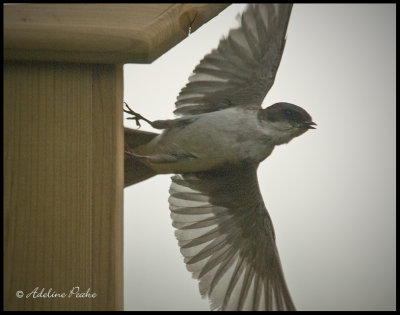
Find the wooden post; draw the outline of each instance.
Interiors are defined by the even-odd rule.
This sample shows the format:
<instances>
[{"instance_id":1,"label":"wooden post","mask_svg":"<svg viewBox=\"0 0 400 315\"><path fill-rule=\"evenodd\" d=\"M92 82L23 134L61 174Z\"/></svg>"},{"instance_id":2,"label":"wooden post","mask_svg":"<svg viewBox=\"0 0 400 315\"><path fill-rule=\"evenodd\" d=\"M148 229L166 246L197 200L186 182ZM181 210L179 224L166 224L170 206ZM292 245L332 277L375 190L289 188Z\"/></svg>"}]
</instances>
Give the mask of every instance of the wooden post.
<instances>
[{"instance_id":1,"label":"wooden post","mask_svg":"<svg viewBox=\"0 0 400 315\"><path fill-rule=\"evenodd\" d=\"M218 13L228 5L180 4L62 4L44 5L8 5L4 7L4 196L4 310L123 310L122 238L123 161L123 130L122 119L123 81L122 64L128 62L150 62L185 38L190 23L193 31Z\"/></svg>"}]
</instances>

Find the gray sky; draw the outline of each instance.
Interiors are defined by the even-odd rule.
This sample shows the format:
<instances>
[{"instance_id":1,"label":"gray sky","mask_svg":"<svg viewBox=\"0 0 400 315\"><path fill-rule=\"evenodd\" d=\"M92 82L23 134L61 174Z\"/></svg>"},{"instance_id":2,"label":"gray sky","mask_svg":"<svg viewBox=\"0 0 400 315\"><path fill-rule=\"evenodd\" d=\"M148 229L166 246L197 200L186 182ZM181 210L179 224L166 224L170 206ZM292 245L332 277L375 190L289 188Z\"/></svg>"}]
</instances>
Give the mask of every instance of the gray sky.
<instances>
[{"instance_id":1,"label":"gray sky","mask_svg":"<svg viewBox=\"0 0 400 315\"><path fill-rule=\"evenodd\" d=\"M263 103L264 108L278 101L290 102L305 108L319 126L286 145L278 146L260 166L258 172L261 191L274 224L278 247L289 290L298 310L395 310L395 169L395 61L395 4L294 4L288 29L286 46L275 83ZM170 175L160 175L124 190L124 301L126 310L208 310L208 300L201 300L197 282L186 269L174 235L168 204ZM219 40L233 26L237 26L236 15L244 9L244 5L234 4L150 65L129 64L125 66L124 99L132 108L151 120L173 118L174 102L180 90L186 83L191 72L205 54L217 47ZM135 122L125 120L124 125L134 128ZM143 122L142 130L153 130Z\"/></svg>"}]
</instances>

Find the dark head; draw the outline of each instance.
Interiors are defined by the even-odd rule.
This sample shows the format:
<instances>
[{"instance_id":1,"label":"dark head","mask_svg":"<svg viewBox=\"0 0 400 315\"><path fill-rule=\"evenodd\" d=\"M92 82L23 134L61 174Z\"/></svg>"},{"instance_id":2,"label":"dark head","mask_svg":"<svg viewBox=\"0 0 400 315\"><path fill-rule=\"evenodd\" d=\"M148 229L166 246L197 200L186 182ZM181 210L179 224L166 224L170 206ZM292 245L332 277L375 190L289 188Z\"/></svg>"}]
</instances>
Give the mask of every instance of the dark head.
<instances>
[{"instance_id":1,"label":"dark head","mask_svg":"<svg viewBox=\"0 0 400 315\"><path fill-rule=\"evenodd\" d=\"M315 129L315 124L312 120L311 116L302 108L293 104L281 102L280 103L276 103L266 108L259 111L259 118L263 125L270 129L270 132L274 133L274 136L278 138L277 144L285 143L289 142L293 138L298 136L310 129Z\"/></svg>"}]
</instances>

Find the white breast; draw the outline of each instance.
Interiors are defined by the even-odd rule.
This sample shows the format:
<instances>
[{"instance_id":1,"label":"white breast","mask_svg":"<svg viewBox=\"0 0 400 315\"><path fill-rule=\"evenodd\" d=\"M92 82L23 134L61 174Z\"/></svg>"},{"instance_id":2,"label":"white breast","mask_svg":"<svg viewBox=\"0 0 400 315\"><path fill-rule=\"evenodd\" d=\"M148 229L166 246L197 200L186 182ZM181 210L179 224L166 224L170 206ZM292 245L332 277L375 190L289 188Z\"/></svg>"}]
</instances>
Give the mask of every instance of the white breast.
<instances>
[{"instance_id":1,"label":"white breast","mask_svg":"<svg viewBox=\"0 0 400 315\"><path fill-rule=\"evenodd\" d=\"M228 162L235 163L239 163L244 160L250 161L259 162L266 158L272 151L274 146L271 142L269 137L261 126L257 117L257 110L253 110L237 108L230 108L220 111L199 115L197 120L183 128L177 127L169 130L154 139L147 145L138 148L137 153L146 155L159 154L177 154L188 153L198 157L191 159L183 159L175 163L154 164L150 166L158 172L167 173L181 173L185 172L206 170Z\"/></svg>"}]
</instances>

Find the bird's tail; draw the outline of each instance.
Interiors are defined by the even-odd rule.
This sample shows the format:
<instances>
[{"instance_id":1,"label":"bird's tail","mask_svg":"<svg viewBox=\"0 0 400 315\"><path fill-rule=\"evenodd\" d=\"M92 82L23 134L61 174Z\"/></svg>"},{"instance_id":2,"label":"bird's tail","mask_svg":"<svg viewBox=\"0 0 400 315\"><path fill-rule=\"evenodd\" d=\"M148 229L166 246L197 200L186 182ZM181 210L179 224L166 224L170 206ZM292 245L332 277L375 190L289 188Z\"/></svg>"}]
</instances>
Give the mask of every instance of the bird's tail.
<instances>
[{"instance_id":1,"label":"bird's tail","mask_svg":"<svg viewBox=\"0 0 400 315\"><path fill-rule=\"evenodd\" d=\"M130 155L125 153L124 164L124 187L126 187L137 183L156 175L157 173L153 170L147 166L140 162L140 160L132 158ZM125 149L131 150L140 145L146 144L159 134L155 133L143 131L128 128L124 128L125 145Z\"/></svg>"}]
</instances>

